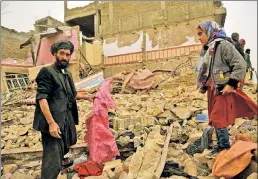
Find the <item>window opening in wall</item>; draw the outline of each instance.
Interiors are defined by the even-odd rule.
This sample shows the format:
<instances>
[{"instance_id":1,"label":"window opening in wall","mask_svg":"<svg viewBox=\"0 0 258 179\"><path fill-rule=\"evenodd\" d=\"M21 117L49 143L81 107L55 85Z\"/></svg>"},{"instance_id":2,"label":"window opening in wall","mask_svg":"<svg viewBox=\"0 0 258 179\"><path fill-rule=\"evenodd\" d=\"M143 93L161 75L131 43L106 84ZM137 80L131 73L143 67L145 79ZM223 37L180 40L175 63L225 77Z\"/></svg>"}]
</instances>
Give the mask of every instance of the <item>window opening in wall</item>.
<instances>
[{"instance_id":1,"label":"window opening in wall","mask_svg":"<svg viewBox=\"0 0 258 179\"><path fill-rule=\"evenodd\" d=\"M5 77L6 81L6 84L9 91L11 91L21 89L26 89L30 82L30 79L29 79L27 74L8 73L7 72Z\"/></svg>"}]
</instances>

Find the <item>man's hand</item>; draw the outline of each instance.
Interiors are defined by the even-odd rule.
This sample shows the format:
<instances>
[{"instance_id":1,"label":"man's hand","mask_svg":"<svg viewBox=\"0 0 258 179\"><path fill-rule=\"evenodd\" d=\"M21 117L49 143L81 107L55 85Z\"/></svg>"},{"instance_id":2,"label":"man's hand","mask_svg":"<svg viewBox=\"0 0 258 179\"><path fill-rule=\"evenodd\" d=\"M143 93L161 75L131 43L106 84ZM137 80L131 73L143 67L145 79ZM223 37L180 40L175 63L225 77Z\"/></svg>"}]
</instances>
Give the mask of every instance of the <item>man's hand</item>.
<instances>
[{"instance_id":1,"label":"man's hand","mask_svg":"<svg viewBox=\"0 0 258 179\"><path fill-rule=\"evenodd\" d=\"M95 97L95 95L86 95L86 98L85 99L89 101L93 102L93 101Z\"/></svg>"},{"instance_id":2,"label":"man's hand","mask_svg":"<svg viewBox=\"0 0 258 179\"><path fill-rule=\"evenodd\" d=\"M208 89L207 86L203 86L199 88L199 92L202 94L205 94Z\"/></svg>"},{"instance_id":3,"label":"man's hand","mask_svg":"<svg viewBox=\"0 0 258 179\"><path fill-rule=\"evenodd\" d=\"M234 92L234 88L232 86L228 85L227 85L223 88L222 93L222 95L224 95Z\"/></svg>"},{"instance_id":4,"label":"man's hand","mask_svg":"<svg viewBox=\"0 0 258 179\"><path fill-rule=\"evenodd\" d=\"M95 97L95 95L89 94L85 94L77 93L76 99L79 100L83 99L86 100L93 102L93 100Z\"/></svg>"},{"instance_id":5,"label":"man's hand","mask_svg":"<svg viewBox=\"0 0 258 179\"><path fill-rule=\"evenodd\" d=\"M58 127L57 123L53 122L49 124L49 131L51 135L52 136L56 138L61 138L60 133L61 135L61 132L59 126Z\"/></svg>"}]
</instances>

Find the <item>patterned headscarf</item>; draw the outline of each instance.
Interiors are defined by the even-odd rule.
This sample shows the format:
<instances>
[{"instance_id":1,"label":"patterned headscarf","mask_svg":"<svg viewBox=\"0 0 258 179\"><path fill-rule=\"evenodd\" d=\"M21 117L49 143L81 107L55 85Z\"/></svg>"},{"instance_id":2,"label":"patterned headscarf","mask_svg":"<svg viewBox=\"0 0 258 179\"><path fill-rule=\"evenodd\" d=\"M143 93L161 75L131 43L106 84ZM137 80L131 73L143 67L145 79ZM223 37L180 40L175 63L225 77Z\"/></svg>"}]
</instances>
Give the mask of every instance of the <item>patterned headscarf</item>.
<instances>
[{"instance_id":1,"label":"patterned headscarf","mask_svg":"<svg viewBox=\"0 0 258 179\"><path fill-rule=\"evenodd\" d=\"M54 53L58 53L56 52L60 49L67 49L71 51L71 55L72 54L74 50L74 46L70 41L66 40L62 40L58 41L53 44L52 43L51 50L52 55L54 55Z\"/></svg>"},{"instance_id":2,"label":"patterned headscarf","mask_svg":"<svg viewBox=\"0 0 258 179\"><path fill-rule=\"evenodd\" d=\"M206 87L207 80L209 75L208 76L209 71L210 61L211 56L210 52L208 53L207 54L208 49L209 51L213 52L215 43L213 43L217 38L217 40L222 39L226 40L232 43L233 43L233 40L227 36L223 28L215 22L213 21L206 21L202 22L196 27L199 28L208 36L208 41L207 46L203 46L200 56L200 60L198 69L199 73L198 74L198 78L197 87L200 88L202 93L203 93L207 90ZM212 47L207 47L210 45Z\"/></svg>"},{"instance_id":3,"label":"patterned headscarf","mask_svg":"<svg viewBox=\"0 0 258 179\"><path fill-rule=\"evenodd\" d=\"M204 21L202 22L196 27L199 28L208 36L208 43L209 43L215 39L217 38L221 38L229 41L232 42L232 40L228 37L227 36L223 28L214 21Z\"/></svg>"}]
</instances>

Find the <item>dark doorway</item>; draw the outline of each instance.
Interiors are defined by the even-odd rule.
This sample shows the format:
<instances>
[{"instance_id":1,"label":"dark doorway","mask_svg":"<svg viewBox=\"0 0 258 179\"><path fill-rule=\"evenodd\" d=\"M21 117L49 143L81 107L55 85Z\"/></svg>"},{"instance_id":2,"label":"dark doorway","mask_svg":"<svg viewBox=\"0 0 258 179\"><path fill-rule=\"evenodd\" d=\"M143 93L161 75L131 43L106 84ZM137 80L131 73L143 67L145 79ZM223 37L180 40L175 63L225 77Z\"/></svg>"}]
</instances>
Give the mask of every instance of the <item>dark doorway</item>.
<instances>
[{"instance_id":1,"label":"dark doorway","mask_svg":"<svg viewBox=\"0 0 258 179\"><path fill-rule=\"evenodd\" d=\"M79 25L80 27L80 31L82 31L82 34L88 37L93 37L95 36L94 21L94 15L90 15L88 16L82 17L70 20L68 23L70 24L68 25L74 26Z\"/></svg>"}]
</instances>

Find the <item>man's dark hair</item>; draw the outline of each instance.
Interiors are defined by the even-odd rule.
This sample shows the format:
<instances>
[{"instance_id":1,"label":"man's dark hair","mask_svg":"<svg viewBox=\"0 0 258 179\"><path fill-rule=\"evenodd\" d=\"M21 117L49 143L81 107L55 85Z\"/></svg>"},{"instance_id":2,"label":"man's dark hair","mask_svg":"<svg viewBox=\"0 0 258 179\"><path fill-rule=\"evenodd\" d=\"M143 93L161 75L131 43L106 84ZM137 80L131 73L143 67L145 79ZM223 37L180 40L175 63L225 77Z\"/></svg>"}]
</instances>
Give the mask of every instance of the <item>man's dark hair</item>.
<instances>
[{"instance_id":1,"label":"man's dark hair","mask_svg":"<svg viewBox=\"0 0 258 179\"><path fill-rule=\"evenodd\" d=\"M239 39L239 34L237 32L233 32L235 33L232 33L231 37L234 41L238 41Z\"/></svg>"},{"instance_id":2,"label":"man's dark hair","mask_svg":"<svg viewBox=\"0 0 258 179\"><path fill-rule=\"evenodd\" d=\"M246 49L245 53L246 51L246 53L250 53L250 49L248 49L250 48Z\"/></svg>"}]
</instances>

